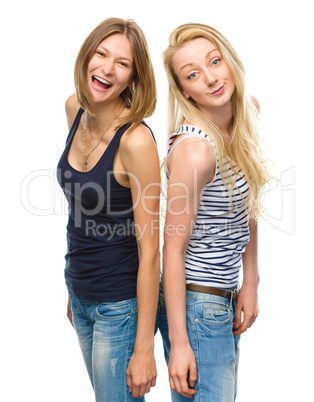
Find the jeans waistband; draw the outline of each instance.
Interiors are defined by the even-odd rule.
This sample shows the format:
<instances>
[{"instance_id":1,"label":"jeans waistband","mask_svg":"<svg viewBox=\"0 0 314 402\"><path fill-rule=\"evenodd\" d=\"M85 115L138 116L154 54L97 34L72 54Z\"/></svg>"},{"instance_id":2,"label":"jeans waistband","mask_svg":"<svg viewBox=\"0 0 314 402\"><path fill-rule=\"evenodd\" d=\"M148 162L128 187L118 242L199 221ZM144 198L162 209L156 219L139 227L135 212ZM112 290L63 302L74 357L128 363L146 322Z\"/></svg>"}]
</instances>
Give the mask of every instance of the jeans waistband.
<instances>
[{"instance_id":1,"label":"jeans waistband","mask_svg":"<svg viewBox=\"0 0 314 402\"><path fill-rule=\"evenodd\" d=\"M214 287L203 286L194 284L186 284L186 290L203 293L210 294L223 297L229 299L236 299L238 295L238 288L231 289L230 291Z\"/></svg>"},{"instance_id":2,"label":"jeans waistband","mask_svg":"<svg viewBox=\"0 0 314 402\"><path fill-rule=\"evenodd\" d=\"M223 297L229 299L237 299L239 291L239 283L238 286L234 288L229 290L223 289L216 287L212 287L194 284L186 284L186 290L202 293L210 294ZM163 278L161 274L160 281L160 288L163 289Z\"/></svg>"},{"instance_id":3,"label":"jeans waistband","mask_svg":"<svg viewBox=\"0 0 314 402\"><path fill-rule=\"evenodd\" d=\"M200 299L209 300L214 300L217 296L221 301L224 299L226 304L230 304L230 306L237 301L237 299L240 287L239 284L236 288L229 290L219 288L209 287L192 284L186 284L187 298L194 298L200 300ZM161 275L160 288L163 294L163 284L162 277Z\"/></svg>"},{"instance_id":4,"label":"jeans waistband","mask_svg":"<svg viewBox=\"0 0 314 402\"><path fill-rule=\"evenodd\" d=\"M76 296L70 292L69 291L69 295L75 300L79 303L83 304L96 305L105 304L109 306L119 306L128 305L133 306L137 305L137 298L128 299L120 301L110 302L101 302L93 301L81 298L77 296Z\"/></svg>"}]
</instances>

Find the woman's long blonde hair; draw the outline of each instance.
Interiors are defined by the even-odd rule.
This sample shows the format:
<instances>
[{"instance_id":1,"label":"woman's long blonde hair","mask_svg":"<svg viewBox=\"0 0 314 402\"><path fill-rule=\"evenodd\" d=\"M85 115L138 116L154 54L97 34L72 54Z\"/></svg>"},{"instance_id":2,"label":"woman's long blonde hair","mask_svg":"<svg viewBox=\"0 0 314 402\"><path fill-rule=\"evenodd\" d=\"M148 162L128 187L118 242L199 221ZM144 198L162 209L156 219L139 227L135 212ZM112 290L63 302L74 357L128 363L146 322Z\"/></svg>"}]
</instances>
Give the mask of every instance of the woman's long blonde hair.
<instances>
[{"instance_id":1,"label":"woman's long blonde hair","mask_svg":"<svg viewBox=\"0 0 314 402\"><path fill-rule=\"evenodd\" d=\"M74 74L74 80L79 102L83 109L87 110L93 116L93 104L91 95L88 88L87 79L87 71L88 65L98 46L102 41L111 35L116 34L123 34L129 39L132 50L134 62L134 70L133 83L124 90L120 96L126 106L130 111L124 120L120 122L120 126L133 121L132 129L141 123L143 119L152 115L156 107L157 93L154 72L146 40L143 32L139 26L132 20L126 20L118 18L109 18L100 23L88 36L84 42L78 54L75 65Z\"/></svg>"},{"instance_id":2,"label":"woman's long blonde hair","mask_svg":"<svg viewBox=\"0 0 314 402\"><path fill-rule=\"evenodd\" d=\"M235 185L237 173L244 176L249 186L248 195L245 199L245 203L250 209L250 217L254 219L258 218L260 207L260 194L263 187L269 180L269 176L265 157L261 147L258 120L258 112L251 98L245 91L245 73L243 65L237 53L227 39L215 29L203 24L192 23L183 25L174 30L169 39L169 45L163 54L164 63L169 83L168 130L169 136L173 133L185 122L190 122L201 128L214 141L223 182L229 189L230 198L232 189ZM175 73L173 63L173 56L177 50L189 41L203 36L218 47L234 78L235 84L235 89L231 99L233 116L233 125L231 142L227 142L220 129L199 110L193 99L187 99L184 95L178 78ZM229 170L221 168L226 162L235 175L230 174Z\"/></svg>"}]
</instances>

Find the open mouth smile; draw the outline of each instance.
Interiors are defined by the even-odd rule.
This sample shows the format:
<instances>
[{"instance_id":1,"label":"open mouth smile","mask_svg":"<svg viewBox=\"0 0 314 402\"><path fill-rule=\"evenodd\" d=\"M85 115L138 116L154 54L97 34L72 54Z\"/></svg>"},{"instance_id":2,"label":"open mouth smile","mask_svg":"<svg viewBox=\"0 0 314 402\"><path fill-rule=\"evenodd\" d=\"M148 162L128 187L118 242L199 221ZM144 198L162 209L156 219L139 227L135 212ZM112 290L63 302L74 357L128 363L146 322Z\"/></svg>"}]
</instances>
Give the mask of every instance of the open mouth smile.
<instances>
[{"instance_id":1,"label":"open mouth smile","mask_svg":"<svg viewBox=\"0 0 314 402\"><path fill-rule=\"evenodd\" d=\"M112 86L112 84L108 81L106 79L96 76L92 76L92 84L95 90L96 89L98 91L104 92L111 88Z\"/></svg>"}]
</instances>

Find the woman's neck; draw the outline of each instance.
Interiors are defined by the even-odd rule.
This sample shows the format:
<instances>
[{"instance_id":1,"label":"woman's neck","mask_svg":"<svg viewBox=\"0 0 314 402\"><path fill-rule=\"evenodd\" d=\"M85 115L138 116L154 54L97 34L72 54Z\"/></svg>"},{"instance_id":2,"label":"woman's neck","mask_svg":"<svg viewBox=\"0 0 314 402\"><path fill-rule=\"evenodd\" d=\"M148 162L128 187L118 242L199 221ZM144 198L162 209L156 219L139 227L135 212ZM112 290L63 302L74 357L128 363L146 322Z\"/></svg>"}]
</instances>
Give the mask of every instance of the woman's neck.
<instances>
[{"instance_id":1,"label":"woman's neck","mask_svg":"<svg viewBox=\"0 0 314 402\"><path fill-rule=\"evenodd\" d=\"M232 107L231 103L229 103L223 107L220 107L215 110L200 109L204 115L210 119L221 131L226 139L230 141L231 139L233 123L233 116Z\"/></svg>"},{"instance_id":2,"label":"woman's neck","mask_svg":"<svg viewBox=\"0 0 314 402\"><path fill-rule=\"evenodd\" d=\"M108 127L112 122L118 118L118 113L120 116L123 108L123 101L119 98L113 102L104 104L95 105L93 108L93 116L90 116L87 112L86 117L86 123L90 131L95 133L95 134L99 133L103 133L104 127Z\"/></svg>"}]
</instances>

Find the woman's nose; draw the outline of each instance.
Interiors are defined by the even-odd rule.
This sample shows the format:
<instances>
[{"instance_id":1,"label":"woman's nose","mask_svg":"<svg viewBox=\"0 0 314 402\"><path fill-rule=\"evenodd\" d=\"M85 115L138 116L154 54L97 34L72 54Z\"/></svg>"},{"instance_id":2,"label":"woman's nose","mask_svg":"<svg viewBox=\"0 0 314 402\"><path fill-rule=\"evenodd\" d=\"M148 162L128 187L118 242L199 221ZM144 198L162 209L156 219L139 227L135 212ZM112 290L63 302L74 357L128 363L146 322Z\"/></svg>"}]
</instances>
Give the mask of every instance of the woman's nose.
<instances>
[{"instance_id":1,"label":"woman's nose","mask_svg":"<svg viewBox=\"0 0 314 402\"><path fill-rule=\"evenodd\" d=\"M114 63L109 59L108 59L104 61L101 67L101 68L105 75L109 75L113 74L114 68Z\"/></svg>"},{"instance_id":2,"label":"woman's nose","mask_svg":"<svg viewBox=\"0 0 314 402\"><path fill-rule=\"evenodd\" d=\"M205 80L207 86L211 86L215 84L217 81L217 76L213 72L208 69L207 69L204 74Z\"/></svg>"}]
</instances>

